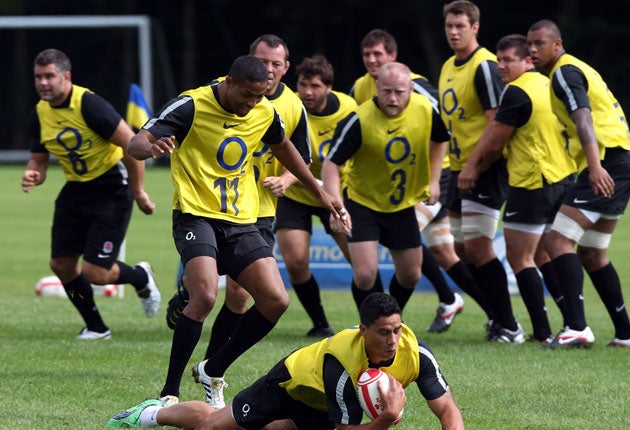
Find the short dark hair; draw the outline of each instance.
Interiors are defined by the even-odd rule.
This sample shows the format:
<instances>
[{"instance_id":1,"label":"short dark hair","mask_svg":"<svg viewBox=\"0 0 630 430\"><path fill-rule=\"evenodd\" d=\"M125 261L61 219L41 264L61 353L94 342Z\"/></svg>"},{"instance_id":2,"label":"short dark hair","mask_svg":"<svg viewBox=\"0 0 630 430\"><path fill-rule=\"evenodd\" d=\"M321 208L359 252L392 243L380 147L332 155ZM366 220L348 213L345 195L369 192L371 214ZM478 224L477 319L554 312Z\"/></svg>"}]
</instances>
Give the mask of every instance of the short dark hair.
<instances>
[{"instance_id":1,"label":"short dark hair","mask_svg":"<svg viewBox=\"0 0 630 430\"><path fill-rule=\"evenodd\" d=\"M288 61L289 57L289 50L287 45L283 39L278 36L274 34L266 34L261 36L256 39L250 44L249 53L253 55L258 45L263 42L273 48L277 48L279 46L283 46L285 53L285 61Z\"/></svg>"},{"instance_id":2,"label":"short dark hair","mask_svg":"<svg viewBox=\"0 0 630 430\"><path fill-rule=\"evenodd\" d=\"M261 60L251 55L244 55L235 59L229 70L228 75L234 84L240 84L245 82L266 83L268 78L268 73L265 66Z\"/></svg>"},{"instance_id":3,"label":"short dark hair","mask_svg":"<svg viewBox=\"0 0 630 430\"><path fill-rule=\"evenodd\" d=\"M311 79L314 77L319 76L325 85L333 85L334 79L334 70L332 66L323 55L316 54L311 57L306 57L296 68L296 74L306 79Z\"/></svg>"},{"instance_id":4,"label":"short dark hair","mask_svg":"<svg viewBox=\"0 0 630 430\"><path fill-rule=\"evenodd\" d=\"M67 72L71 71L72 66L70 60L66 54L58 49L51 48L40 52L35 58L34 65L42 66L46 66L50 64L54 64L60 72Z\"/></svg>"},{"instance_id":5,"label":"short dark hair","mask_svg":"<svg viewBox=\"0 0 630 430\"><path fill-rule=\"evenodd\" d=\"M387 53L397 52L397 43L395 39L391 34L386 31L382 29L377 29L372 30L365 35L362 40L360 46L361 50L366 47L370 47L382 43Z\"/></svg>"},{"instance_id":6,"label":"short dark hair","mask_svg":"<svg viewBox=\"0 0 630 430\"><path fill-rule=\"evenodd\" d=\"M497 42L496 49L498 51L504 51L510 48L514 48L515 53L521 60L528 56L529 56L529 52L527 40L526 36L519 34L512 34L503 37Z\"/></svg>"},{"instance_id":7,"label":"short dark hair","mask_svg":"<svg viewBox=\"0 0 630 430\"><path fill-rule=\"evenodd\" d=\"M544 28L554 37L557 39L561 39L561 33L558 25L554 22L548 19L544 19L534 23L529 29L528 32L536 31Z\"/></svg>"},{"instance_id":8,"label":"short dark hair","mask_svg":"<svg viewBox=\"0 0 630 430\"><path fill-rule=\"evenodd\" d=\"M396 299L389 294L377 292L369 295L364 299L359 308L360 322L368 328L380 317L388 317L395 314L401 314L401 310Z\"/></svg>"},{"instance_id":9,"label":"short dark hair","mask_svg":"<svg viewBox=\"0 0 630 430\"><path fill-rule=\"evenodd\" d=\"M449 14L459 15L464 14L468 16L471 25L480 22L480 12L479 8L475 4L470 1L466 0L456 0L443 6L443 16L445 17Z\"/></svg>"}]
</instances>

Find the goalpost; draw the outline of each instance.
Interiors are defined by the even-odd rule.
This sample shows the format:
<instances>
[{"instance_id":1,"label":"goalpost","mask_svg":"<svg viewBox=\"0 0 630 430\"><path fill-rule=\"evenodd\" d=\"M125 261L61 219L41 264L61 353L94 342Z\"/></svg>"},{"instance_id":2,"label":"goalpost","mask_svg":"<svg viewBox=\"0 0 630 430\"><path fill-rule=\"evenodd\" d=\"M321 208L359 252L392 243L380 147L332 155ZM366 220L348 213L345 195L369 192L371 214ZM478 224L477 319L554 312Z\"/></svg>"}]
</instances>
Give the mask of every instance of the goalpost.
<instances>
[{"instance_id":1,"label":"goalpost","mask_svg":"<svg viewBox=\"0 0 630 430\"><path fill-rule=\"evenodd\" d=\"M145 95L146 100L149 106L153 106L153 87L151 67L152 61L152 46L150 26L150 18L145 15L77 15L71 16L57 15L49 16L8 16L0 17L0 29L34 29L57 28L117 28L121 27L136 28L138 32L138 55L140 83Z\"/></svg>"}]
</instances>

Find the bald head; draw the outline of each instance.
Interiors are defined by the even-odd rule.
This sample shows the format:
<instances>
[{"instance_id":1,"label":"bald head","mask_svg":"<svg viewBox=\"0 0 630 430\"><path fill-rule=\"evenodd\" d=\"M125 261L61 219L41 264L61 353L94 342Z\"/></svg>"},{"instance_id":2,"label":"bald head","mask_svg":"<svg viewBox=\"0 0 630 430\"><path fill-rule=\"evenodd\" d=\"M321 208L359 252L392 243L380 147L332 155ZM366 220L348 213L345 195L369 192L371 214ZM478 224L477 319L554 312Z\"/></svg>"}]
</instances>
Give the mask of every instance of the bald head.
<instances>
[{"instance_id":1,"label":"bald head","mask_svg":"<svg viewBox=\"0 0 630 430\"><path fill-rule=\"evenodd\" d=\"M389 78L393 77L406 78L411 83L411 73L410 69L406 65L399 62L391 62L382 66L379 71L377 79L381 82L385 77Z\"/></svg>"},{"instance_id":2,"label":"bald head","mask_svg":"<svg viewBox=\"0 0 630 430\"><path fill-rule=\"evenodd\" d=\"M411 78L411 72L407 66L398 62L391 62L382 66L379 71L376 83L378 96L378 103L379 107L384 114L391 117L396 116L403 112L408 105L413 86Z\"/></svg>"}]
</instances>

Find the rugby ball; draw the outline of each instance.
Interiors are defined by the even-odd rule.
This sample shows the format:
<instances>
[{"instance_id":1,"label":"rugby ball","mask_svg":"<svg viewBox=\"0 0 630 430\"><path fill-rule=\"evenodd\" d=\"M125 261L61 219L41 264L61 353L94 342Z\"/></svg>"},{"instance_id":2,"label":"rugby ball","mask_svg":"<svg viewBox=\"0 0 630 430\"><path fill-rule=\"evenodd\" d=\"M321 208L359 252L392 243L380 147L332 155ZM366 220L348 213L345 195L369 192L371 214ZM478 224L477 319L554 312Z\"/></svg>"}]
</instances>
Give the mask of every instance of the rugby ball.
<instances>
[{"instance_id":1,"label":"rugby ball","mask_svg":"<svg viewBox=\"0 0 630 430\"><path fill-rule=\"evenodd\" d=\"M40 296L55 297L68 297L61 282L57 276L52 275L50 276L46 276L41 278L36 282L34 290L36 295ZM98 296L113 297L119 294L120 286L115 284L99 285L91 284L95 295Z\"/></svg>"},{"instance_id":2,"label":"rugby ball","mask_svg":"<svg viewBox=\"0 0 630 430\"><path fill-rule=\"evenodd\" d=\"M382 412L383 407L380 393L378 387L379 380L381 382L381 389L386 392L390 385L389 379L387 374L379 369L369 368L362 372L359 376L357 383L357 391L360 404L365 414L372 420L378 417ZM398 424L401 420L403 416L403 410L401 410L399 416L394 423L394 425Z\"/></svg>"},{"instance_id":3,"label":"rugby ball","mask_svg":"<svg viewBox=\"0 0 630 430\"><path fill-rule=\"evenodd\" d=\"M119 286L115 284L111 284L101 285L91 284L95 296L113 297L117 295Z\"/></svg>"},{"instance_id":4,"label":"rugby ball","mask_svg":"<svg viewBox=\"0 0 630 430\"><path fill-rule=\"evenodd\" d=\"M57 276L52 275L43 277L36 282L35 287L35 294L39 296L62 297L67 297L65 290L61 282Z\"/></svg>"}]
</instances>

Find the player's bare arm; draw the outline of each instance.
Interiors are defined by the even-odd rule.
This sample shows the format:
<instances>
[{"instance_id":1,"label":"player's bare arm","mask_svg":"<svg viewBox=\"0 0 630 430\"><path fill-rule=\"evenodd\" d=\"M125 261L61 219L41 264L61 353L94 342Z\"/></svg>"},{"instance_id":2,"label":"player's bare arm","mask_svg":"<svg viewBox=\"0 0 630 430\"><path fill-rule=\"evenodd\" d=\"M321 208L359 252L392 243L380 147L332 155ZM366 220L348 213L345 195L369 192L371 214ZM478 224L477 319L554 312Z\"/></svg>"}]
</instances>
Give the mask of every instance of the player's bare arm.
<instances>
[{"instance_id":1,"label":"player's bare arm","mask_svg":"<svg viewBox=\"0 0 630 430\"><path fill-rule=\"evenodd\" d=\"M488 133L484 133L482 139L478 145L480 151L475 151L475 159L470 161L462 170L458 179L458 189L463 192L470 192L479 176L484 172L496 161L501 157L504 149L515 130L514 127L496 121L492 121L488 129Z\"/></svg>"},{"instance_id":2,"label":"player's bare arm","mask_svg":"<svg viewBox=\"0 0 630 430\"><path fill-rule=\"evenodd\" d=\"M440 179L443 161L446 153L446 141L442 142L438 142L430 141L429 153L430 167L430 198L425 202L429 205L433 205L439 201L440 193Z\"/></svg>"},{"instance_id":3,"label":"player's bare arm","mask_svg":"<svg viewBox=\"0 0 630 430\"><path fill-rule=\"evenodd\" d=\"M340 185L340 167L328 159L326 159L323 161L321 173L323 184L323 188L329 193L337 198L341 198Z\"/></svg>"},{"instance_id":4,"label":"player's bare arm","mask_svg":"<svg viewBox=\"0 0 630 430\"><path fill-rule=\"evenodd\" d=\"M571 115L572 120L576 123L578 137L582 146L588 164L589 172L589 177L594 195L602 194L609 198L614 192L615 183L606 170L601 166L601 162L599 156L599 148L595 134L591 112L589 108L584 107L574 111Z\"/></svg>"},{"instance_id":5,"label":"player's bare arm","mask_svg":"<svg viewBox=\"0 0 630 430\"><path fill-rule=\"evenodd\" d=\"M321 172L323 185L323 188L330 194L341 200L340 171L340 167L328 159L324 159ZM331 216L330 223L330 227L334 232L341 233L343 232L349 234L352 228L352 223L350 214L344 209L344 212L341 219L337 219Z\"/></svg>"},{"instance_id":6,"label":"player's bare arm","mask_svg":"<svg viewBox=\"0 0 630 430\"><path fill-rule=\"evenodd\" d=\"M479 165L479 172L482 173L486 171L491 165L501 157L505 147L516 129L512 126L495 121L493 121L491 131L488 135L487 143L485 146L481 162Z\"/></svg>"},{"instance_id":7,"label":"player's bare arm","mask_svg":"<svg viewBox=\"0 0 630 430\"><path fill-rule=\"evenodd\" d=\"M147 215L155 213L155 203L151 201L144 188L144 183L145 165L143 161L140 161L130 156L127 150L134 133L125 121L121 119L114 133L109 140L123 149L124 153L123 161L129 173L130 181L130 189L135 200L140 210Z\"/></svg>"},{"instance_id":8,"label":"player's bare arm","mask_svg":"<svg viewBox=\"0 0 630 430\"><path fill-rule=\"evenodd\" d=\"M496 109L489 109L484 112L484 116L489 120L479 141L469 156L458 177L458 189L462 192L470 192L479 176L480 172L478 169L482 161L483 156L487 151L487 142L495 121L493 120L496 113Z\"/></svg>"},{"instance_id":9,"label":"player's bare arm","mask_svg":"<svg viewBox=\"0 0 630 430\"><path fill-rule=\"evenodd\" d=\"M429 407L438 418L441 421L442 429L449 430L463 430L464 428L463 420L460 411L456 405L449 389L444 394L436 399L426 401Z\"/></svg>"}]
</instances>

